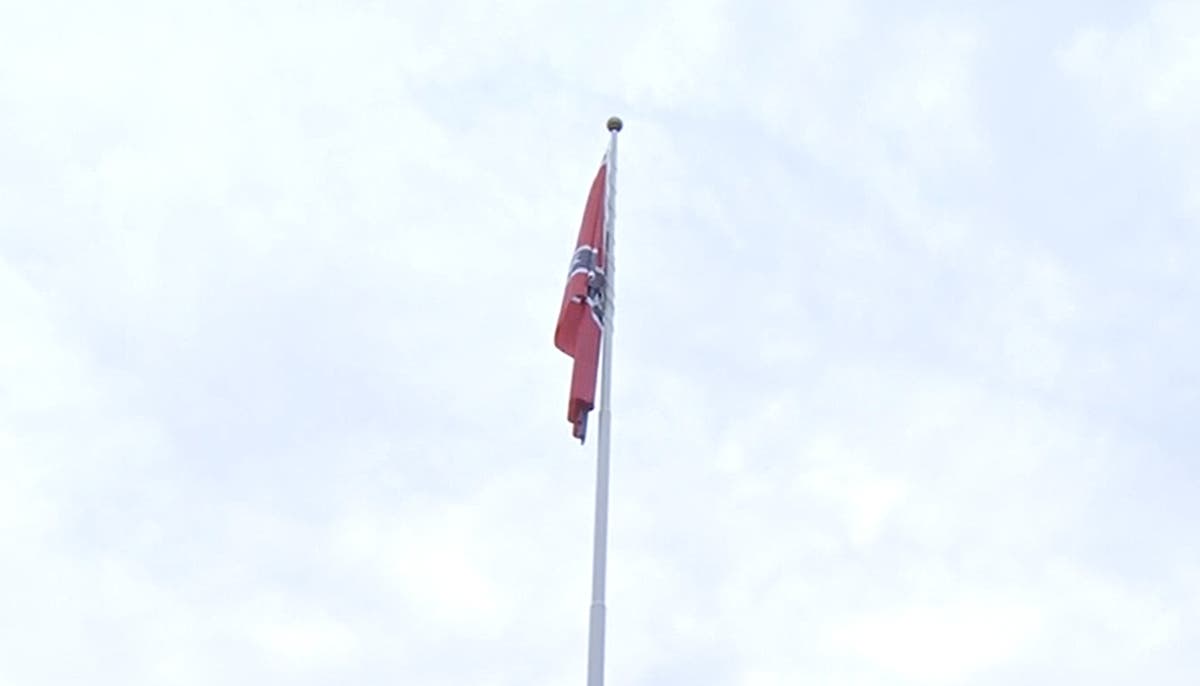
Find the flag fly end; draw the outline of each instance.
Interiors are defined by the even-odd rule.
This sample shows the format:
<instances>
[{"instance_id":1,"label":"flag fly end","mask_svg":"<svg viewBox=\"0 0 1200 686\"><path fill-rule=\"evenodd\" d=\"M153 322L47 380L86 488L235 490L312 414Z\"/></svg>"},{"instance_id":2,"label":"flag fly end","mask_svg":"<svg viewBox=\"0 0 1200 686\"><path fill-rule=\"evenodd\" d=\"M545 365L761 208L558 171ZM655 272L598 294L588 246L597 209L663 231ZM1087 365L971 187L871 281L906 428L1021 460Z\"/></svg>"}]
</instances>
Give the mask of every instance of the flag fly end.
<instances>
[{"instance_id":1,"label":"flag fly end","mask_svg":"<svg viewBox=\"0 0 1200 686\"><path fill-rule=\"evenodd\" d=\"M588 413L583 411L576 424L574 434L579 440L581 445L585 444L587 427Z\"/></svg>"},{"instance_id":2,"label":"flag fly end","mask_svg":"<svg viewBox=\"0 0 1200 686\"><path fill-rule=\"evenodd\" d=\"M605 233L611 224L609 181L613 159L607 154L597 170L588 194L574 252L569 265L566 284L555 329L555 346L574 359L569 396L567 418L573 426L573 435L584 442L586 430L586 415L596 404L597 379L599 375L605 330L611 327L611 294L610 257L611 237ZM615 141L615 129L611 135Z\"/></svg>"}]
</instances>

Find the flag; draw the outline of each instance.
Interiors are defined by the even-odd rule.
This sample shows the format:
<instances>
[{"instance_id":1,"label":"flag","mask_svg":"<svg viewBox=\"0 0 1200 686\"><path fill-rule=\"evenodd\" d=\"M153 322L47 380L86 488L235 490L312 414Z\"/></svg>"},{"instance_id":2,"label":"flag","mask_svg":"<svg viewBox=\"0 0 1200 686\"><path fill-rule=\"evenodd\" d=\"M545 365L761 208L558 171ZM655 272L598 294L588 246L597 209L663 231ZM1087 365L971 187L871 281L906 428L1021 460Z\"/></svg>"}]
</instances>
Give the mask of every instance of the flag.
<instances>
[{"instance_id":1,"label":"flag","mask_svg":"<svg viewBox=\"0 0 1200 686\"><path fill-rule=\"evenodd\" d=\"M555 333L555 346L574 359L569 397L567 419L573 426L573 435L581 441L585 440L588 413L594 408L601 339L606 313L605 265L607 260L604 234L608 157L607 154L590 188L575 249L570 264Z\"/></svg>"}]
</instances>

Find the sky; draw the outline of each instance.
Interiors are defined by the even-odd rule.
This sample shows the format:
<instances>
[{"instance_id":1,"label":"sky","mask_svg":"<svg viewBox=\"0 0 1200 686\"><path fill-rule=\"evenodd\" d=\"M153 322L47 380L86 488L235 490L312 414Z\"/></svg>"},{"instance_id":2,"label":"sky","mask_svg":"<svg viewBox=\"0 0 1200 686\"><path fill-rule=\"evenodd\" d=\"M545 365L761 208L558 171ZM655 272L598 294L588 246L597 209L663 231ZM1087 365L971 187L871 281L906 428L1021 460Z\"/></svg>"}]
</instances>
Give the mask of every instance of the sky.
<instances>
[{"instance_id":1,"label":"sky","mask_svg":"<svg viewBox=\"0 0 1200 686\"><path fill-rule=\"evenodd\" d=\"M618 169L607 673L609 684L713 686L1195 683L1200 669L1200 547L1193 525L1200 513L1200 324L1193 313L1200 288L1200 5L1188 2L682 2L233 0L87 3L0 2L0 685L377 684L580 684L585 677L595 451L572 440L566 410L571 361L553 347L553 330L587 191L607 144L606 118L623 117Z\"/></svg>"}]
</instances>

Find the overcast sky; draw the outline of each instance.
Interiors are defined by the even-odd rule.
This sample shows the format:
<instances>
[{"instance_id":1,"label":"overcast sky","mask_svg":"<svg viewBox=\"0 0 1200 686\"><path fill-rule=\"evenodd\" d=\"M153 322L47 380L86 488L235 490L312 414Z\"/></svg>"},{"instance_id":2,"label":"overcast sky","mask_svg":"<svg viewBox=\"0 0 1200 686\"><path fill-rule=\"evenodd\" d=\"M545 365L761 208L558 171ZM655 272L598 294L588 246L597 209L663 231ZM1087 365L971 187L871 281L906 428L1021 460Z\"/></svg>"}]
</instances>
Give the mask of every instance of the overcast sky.
<instances>
[{"instance_id":1,"label":"overcast sky","mask_svg":"<svg viewBox=\"0 0 1200 686\"><path fill-rule=\"evenodd\" d=\"M565 414L571 361L552 346L554 323L588 188L605 149L607 116L624 117L617 182L617 263L608 675L611 685L1195 684L1200 677L1200 466L1200 320L1200 5L1193 2L734 2L368 1L23 2L0 3L0 685L561 685L584 683L595 449L573 441Z\"/></svg>"}]
</instances>

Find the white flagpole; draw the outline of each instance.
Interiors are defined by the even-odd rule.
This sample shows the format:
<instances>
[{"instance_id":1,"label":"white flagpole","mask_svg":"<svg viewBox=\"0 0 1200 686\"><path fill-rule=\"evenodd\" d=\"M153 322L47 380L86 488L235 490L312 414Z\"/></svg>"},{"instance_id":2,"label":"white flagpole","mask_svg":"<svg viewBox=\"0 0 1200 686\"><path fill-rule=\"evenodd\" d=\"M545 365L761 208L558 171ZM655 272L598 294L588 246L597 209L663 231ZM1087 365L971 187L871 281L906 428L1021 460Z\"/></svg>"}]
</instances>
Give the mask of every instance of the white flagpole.
<instances>
[{"instance_id":1,"label":"white flagpole","mask_svg":"<svg viewBox=\"0 0 1200 686\"><path fill-rule=\"evenodd\" d=\"M606 124L610 134L610 142L607 154L604 227L605 253L605 310L602 334L602 355L598 442L597 447L597 467L592 596L589 617L588 686L602 686L604 673L605 624L605 587L606 573L610 442L612 347L615 308L614 303L614 242L615 186L617 154L617 135L624 125L618 117L611 117Z\"/></svg>"}]
</instances>

